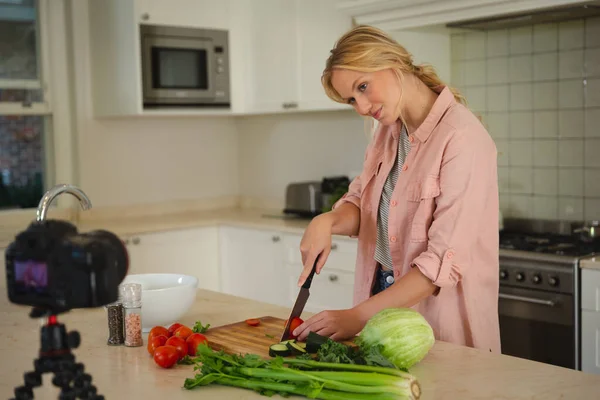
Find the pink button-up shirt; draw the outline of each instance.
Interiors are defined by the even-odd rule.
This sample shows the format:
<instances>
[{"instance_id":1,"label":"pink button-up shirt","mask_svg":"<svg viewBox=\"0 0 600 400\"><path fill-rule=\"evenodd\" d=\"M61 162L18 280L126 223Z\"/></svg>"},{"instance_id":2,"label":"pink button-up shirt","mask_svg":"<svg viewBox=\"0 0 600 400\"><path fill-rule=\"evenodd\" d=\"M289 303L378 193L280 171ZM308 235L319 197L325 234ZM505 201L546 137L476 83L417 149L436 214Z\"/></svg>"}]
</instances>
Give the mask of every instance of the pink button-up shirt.
<instances>
[{"instance_id":1,"label":"pink button-up shirt","mask_svg":"<svg viewBox=\"0 0 600 400\"><path fill-rule=\"evenodd\" d=\"M395 278L399 279L414 266L441 289L413 307L423 315L432 326L436 339L500 353L498 310L499 266L497 155L495 144L481 122L464 106L456 101L448 88L440 87L438 97L427 117L417 130L409 134L411 146L390 201L388 231ZM358 252L355 276L354 303L358 304L370 296L377 264L374 258L377 230L377 213L383 186L396 158L400 128L399 124L394 126L380 126L367 149L363 170L352 182L348 191L335 205L350 202L360 208L360 225L358 237Z\"/></svg>"}]
</instances>

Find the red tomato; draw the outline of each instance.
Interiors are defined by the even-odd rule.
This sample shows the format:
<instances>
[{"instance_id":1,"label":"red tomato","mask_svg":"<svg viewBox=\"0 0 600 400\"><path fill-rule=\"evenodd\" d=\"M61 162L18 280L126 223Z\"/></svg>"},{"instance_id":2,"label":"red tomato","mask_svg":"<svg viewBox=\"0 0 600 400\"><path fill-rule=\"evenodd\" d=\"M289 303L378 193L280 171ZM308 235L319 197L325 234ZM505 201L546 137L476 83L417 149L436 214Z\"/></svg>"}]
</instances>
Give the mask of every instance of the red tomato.
<instances>
[{"instance_id":1,"label":"red tomato","mask_svg":"<svg viewBox=\"0 0 600 400\"><path fill-rule=\"evenodd\" d=\"M168 331L166 327L160 326L154 326L150 331L148 337L148 341L150 341L151 337L163 335L167 337L167 338L170 336Z\"/></svg>"},{"instance_id":2,"label":"red tomato","mask_svg":"<svg viewBox=\"0 0 600 400\"><path fill-rule=\"evenodd\" d=\"M173 336L177 336L183 339L184 340L186 340L193 332L189 327L185 326L181 326L174 332Z\"/></svg>"},{"instance_id":3,"label":"red tomato","mask_svg":"<svg viewBox=\"0 0 600 400\"><path fill-rule=\"evenodd\" d=\"M174 346L164 345L166 346L161 346L156 349L154 353L154 359L155 363L163 368L170 368L177 363L179 354L178 350Z\"/></svg>"},{"instance_id":4,"label":"red tomato","mask_svg":"<svg viewBox=\"0 0 600 400\"><path fill-rule=\"evenodd\" d=\"M188 337L186 341L188 348L188 355L191 356L196 356L196 352L198 347L201 343L208 343L208 341L206 337L202 334L198 333L194 333Z\"/></svg>"},{"instance_id":5,"label":"red tomato","mask_svg":"<svg viewBox=\"0 0 600 400\"><path fill-rule=\"evenodd\" d=\"M294 330L304 322L301 318L297 317L296 317L294 318L293 318L290 324L289 330L290 336L291 338L296 339L296 336L293 334ZM286 323L287 325L287 320Z\"/></svg>"},{"instance_id":6,"label":"red tomato","mask_svg":"<svg viewBox=\"0 0 600 400\"><path fill-rule=\"evenodd\" d=\"M186 354L187 356L188 348L185 340L180 337L174 336L171 337L167 339L165 346L171 346L175 347L178 351L179 355L179 360L181 360Z\"/></svg>"},{"instance_id":7,"label":"red tomato","mask_svg":"<svg viewBox=\"0 0 600 400\"><path fill-rule=\"evenodd\" d=\"M154 336L149 338L148 342L147 349L151 356L157 348L165 345L168 339L167 336L163 335L158 335L160 336Z\"/></svg>"},{"instance_id":8,"label":"red tomato","mask_svg":"<svg viewBox=\"0 0 600 400\"><path fill-rule=\"evenodd\" d=\"M260 320L258 319L248 319L245 321L248 325L253 326L258 326L260 324Z\"/></svg>"},{"instance_id":9,"label":"red tomato","mask_svg":"<svg viewBox=\"0 0 600 400\"><path fill-rule=\"evenodd\" d=\"M181 324L179 323L173 323L168 329L168 337L169 337L173 336L174 332L180 327L184 325Z\"/></svg>"}]
</instances>

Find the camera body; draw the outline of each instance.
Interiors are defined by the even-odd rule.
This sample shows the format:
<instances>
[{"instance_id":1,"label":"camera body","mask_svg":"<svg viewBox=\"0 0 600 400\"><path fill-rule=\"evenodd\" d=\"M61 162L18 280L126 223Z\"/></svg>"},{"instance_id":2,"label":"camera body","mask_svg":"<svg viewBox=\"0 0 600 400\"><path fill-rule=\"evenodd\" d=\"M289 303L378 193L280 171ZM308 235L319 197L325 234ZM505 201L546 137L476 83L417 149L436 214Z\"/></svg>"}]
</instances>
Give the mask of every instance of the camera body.
<instances>
[{"instance_id":1,"label":"camera body","mask_svg":"<svg viewBox=\"0 0 600 400\"><path fill-rule=\"evenodd\" d=\"M6 250L6 280L9 300L14 303L50 310L57 313L76 308L92 308L108 304L118 299L118 287L126 275L129 262L126 248L122 241L111 232L100 230L80 234L74 225L65 221L45 220L32 222L25 231L19 233Z\"/></svg>"}]
</instances>

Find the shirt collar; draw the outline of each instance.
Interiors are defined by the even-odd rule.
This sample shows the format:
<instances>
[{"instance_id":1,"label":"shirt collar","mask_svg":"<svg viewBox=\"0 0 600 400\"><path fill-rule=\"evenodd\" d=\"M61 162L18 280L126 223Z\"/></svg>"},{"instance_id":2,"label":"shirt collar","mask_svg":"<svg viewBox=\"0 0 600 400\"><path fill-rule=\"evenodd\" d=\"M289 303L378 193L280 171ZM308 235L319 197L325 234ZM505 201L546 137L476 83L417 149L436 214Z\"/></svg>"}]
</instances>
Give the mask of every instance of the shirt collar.
<instances>
[{"instance_id":1,"label":"shirt collar","mask_svg":"<svg viewBox=\"0 0 600 400\"><path fill-rule=\"evenodd\" d=\"M412 134L420 141L425 143L445 113L456 101L452 92L447 86L440 85L432 89L439 94L430 111L423 122Z\"/></svg>"}]
</instances>

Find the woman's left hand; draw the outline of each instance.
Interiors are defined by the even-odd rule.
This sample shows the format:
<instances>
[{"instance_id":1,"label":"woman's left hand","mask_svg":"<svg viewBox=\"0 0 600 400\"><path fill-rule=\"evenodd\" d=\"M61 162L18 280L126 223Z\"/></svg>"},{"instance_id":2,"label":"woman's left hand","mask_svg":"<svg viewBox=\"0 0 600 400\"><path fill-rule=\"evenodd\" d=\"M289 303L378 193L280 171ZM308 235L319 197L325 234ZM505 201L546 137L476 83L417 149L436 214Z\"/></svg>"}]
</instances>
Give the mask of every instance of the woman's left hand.
<instances>
[{"instance_id":1,"label":"woman's left hand","mask_svg":"<svg viewBox=\"0 0 600 400\"><path fill-rule=\"evenodd\" d=\"M304 341L311 331L323 336L329 337L333 340L339 341L348 339L354 336L361 331L365 324L361 320L356 309L352 308L353 309L323 311L311 317L302 323L293 333L299 341Z\"/></svg>"}]
</instances>

